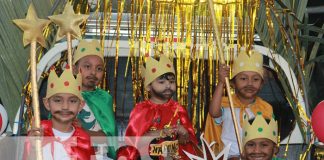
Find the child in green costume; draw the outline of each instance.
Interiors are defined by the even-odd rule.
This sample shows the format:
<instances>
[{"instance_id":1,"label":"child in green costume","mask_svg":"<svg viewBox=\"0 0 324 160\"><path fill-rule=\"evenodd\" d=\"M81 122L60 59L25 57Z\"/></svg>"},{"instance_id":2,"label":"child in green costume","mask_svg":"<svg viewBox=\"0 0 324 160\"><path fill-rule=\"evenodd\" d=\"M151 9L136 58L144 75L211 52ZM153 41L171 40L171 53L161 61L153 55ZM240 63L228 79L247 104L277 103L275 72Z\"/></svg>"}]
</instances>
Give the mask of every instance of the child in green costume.
<instances>
[{"instance_id":1,"label":"child in green costume","mask_svg":"<svg viewBox=\"0 0 324 160\"><path fill-rule=\"evenodd\" d=\"M79 71L82 76L82 96L86 103L81 112L79 113L78 118L81 125L87 131L90 136L107 136L109 145L108 150L108 156L111 158L115 158L116 154L115 148L112 146L116 146L116 140L111 137L117 136L117 133L114 114L113 110L112 97L108 92L97 87L101 81L103 77L104 73L104 63L103 52L99 43L97 40L88 41L86 40L81 40L73 56L73 70L76 75Z\"/></svg>"}]
</instances>

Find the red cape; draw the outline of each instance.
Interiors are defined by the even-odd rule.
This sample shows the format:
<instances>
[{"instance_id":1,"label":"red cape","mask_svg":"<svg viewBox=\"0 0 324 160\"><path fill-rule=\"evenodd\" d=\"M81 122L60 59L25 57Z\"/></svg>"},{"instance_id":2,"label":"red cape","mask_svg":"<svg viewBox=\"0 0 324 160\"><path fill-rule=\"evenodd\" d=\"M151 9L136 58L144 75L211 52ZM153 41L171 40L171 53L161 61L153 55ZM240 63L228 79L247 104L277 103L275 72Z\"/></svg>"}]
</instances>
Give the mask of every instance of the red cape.
<instances>
[{"instance_id":1,"label":"red cape","mask_svg":"<svg viewBox=\"0 0 324 160\"><path fill-rule=\"evenodd\" d=\"M62 143L65 149L70 156L74 158L74 157L78 160L90 160L91 156L95 156L95 152L93 147L91 146L91 142L90 137L84 130L79 127L74 126L75 130L71 137L64 141L59 143ZM54 134L52 128L52 121L48 120L45 120L41 122L41 126L42 126L44 132L44 136L42 142L42 146L44 146L49 143L54 143L52 142L56 141L60 142L54 136ZM32 147L29 140L27 139L26 139L24 151L24 159L27 159L30 155Z\"/></svg>"},{"instance_id":2,"label":"red cape","mask_svg":"<svg viewBox=\"0 0 324 160\"><path fill-rule=\"evenodd\" d=\"M180 145L178 151L182 159L188 159L182 150L184 150L190 153L195 154L194 148L191 144L197 145L197 142L192 124L184 107L183 107L175 101L171 100L164 104L155 104L148 100L142 102L137 104L131 113L129 122L128 126L126 130L125 136L134 136L136 137L135 141L133 140L130 145L137 146L140 138L142 136L152 128L159 130L163 129L165 125L169 124L169 122L171 126L177 125L179 123L185 127L189 133L190 139L193 143L188 143L184 145ZM135 158L129 157L129 159L137 159ZM124 155L127 157L130 155ZM132 155L137 155L136 153Z\"/></svg>"}]
</instances>

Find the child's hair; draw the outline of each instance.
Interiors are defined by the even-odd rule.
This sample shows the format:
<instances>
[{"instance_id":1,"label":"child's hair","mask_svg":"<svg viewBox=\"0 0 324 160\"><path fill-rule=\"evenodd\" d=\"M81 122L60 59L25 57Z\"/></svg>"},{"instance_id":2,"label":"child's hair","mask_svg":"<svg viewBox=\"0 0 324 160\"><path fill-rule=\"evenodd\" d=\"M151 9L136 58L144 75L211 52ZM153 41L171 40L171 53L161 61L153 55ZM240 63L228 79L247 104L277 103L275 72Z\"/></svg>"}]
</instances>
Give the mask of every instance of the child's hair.
<instances>
[{"instance_id":1,"label":"child's hair","mask_svg":"<svg viewBox=\"0 0 324 160\"><path fill-rule=\"evenodd\" d=\"M175 74L171 72L167 72L169 73L166 73L158 77L158 79L163 79L170 80L174 78L175 78Z\"/></svg>"}]
</instances>

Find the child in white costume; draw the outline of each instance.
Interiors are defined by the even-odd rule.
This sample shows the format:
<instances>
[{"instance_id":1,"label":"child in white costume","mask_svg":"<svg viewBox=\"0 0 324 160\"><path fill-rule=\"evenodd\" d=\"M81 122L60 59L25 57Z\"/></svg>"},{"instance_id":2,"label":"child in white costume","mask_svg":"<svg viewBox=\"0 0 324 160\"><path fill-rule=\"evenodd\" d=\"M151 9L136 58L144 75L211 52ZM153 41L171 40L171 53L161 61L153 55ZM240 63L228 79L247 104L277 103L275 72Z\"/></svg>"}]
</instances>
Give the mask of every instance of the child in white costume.
<instances>
[{"instance_id":1,"label":"child in white costume","mask_svg":"<svg viewBox=\"0 0 324 160\"><path fill-rule=\"evenodd\" d=\"M232 95L232 97L239 131L242 138L241 129L243 118L243 114L247 115L249 119L254 117L256 114L261 113L268 118L272 116L273 112L271 105L266 102L256 95L258 94L263 84L263 58L261 54L256 51L252 50L249 56L244 52L239 53L237 57L234 60L232 77L230 82L236 93ZM228 97L222 97L225 84L225 77L229 77L229 67L225 65L220 65L218 82L209 107L209 114L207 118L205 130L205 136L207 141L217 141L216 150L221 151L224 145L232 143L229 155L232 159L239 159L240 155L231 114L230 110Z\"/></svg>"}]
</instances>

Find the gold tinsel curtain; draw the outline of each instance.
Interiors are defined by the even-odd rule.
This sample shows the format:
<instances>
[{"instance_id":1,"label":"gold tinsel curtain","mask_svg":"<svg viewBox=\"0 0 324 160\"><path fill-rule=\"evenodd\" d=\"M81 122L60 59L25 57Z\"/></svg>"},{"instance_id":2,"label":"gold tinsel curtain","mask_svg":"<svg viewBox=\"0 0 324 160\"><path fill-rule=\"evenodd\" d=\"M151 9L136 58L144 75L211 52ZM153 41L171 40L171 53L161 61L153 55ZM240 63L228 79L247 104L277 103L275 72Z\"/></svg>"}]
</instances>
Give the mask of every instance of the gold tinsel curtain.
<instances>
[{"instance_id":1,"label":"gold tinsel curtain","mask_svg":"<svg viewBox=\"0 0 324 160\"><path fill-rule=\"evenodd\" d=\"M211 21L208 9L207 2L203 0L198 1L190 0L158 0L154 1L148 0L133 0L129 2L131 6L129 11L130 17L130 27L129 29L131 33L129 41L130 47L130 56L132 64L133 79L138 82L133 82L134 99L138 99L139 96L145 97L140 81L140 67L148 56L157 56L162 53L174 59L174 63L176 67L177 85L177 100L190 111L193 124L198 131L202 128L208 103L211 98L214 87L216 83L216 73L218 65L218 57L215 51L218 50L214 45ZM215 0L214 6L221 35L223 36L224 47L226 51L227 64L231 64L234 54L234 44L238 43L238 50L243 46L250 48L253 43L254 29L254 20L256 16L258 5L257 1Z\"/></svg>"},{"instance_id":2,"label":"gold tinsel curtain","mask_svg":"<svg viewBox=\"0 0 324 160\"><path fill-rule=\"evenodd\" d=\"M211 21L206 0L120 0L116 1L104 0L91 1L83 0L69 0L74 6L76 13L89 13L89 6L88 2L95 3L96 7L92 8L99 31L97 34L101 40L107 39L107 32L113 32L113 41L110 43L115 43L114 74L114 84L112 89L116 95L118 71L120 34L121 30L121 23L127 16L128 20L128 33L129 49L128 65L132 65L133 91L133 99L137 102L147 96L142 86L142 81L140 68L148 56L157 56L162 53L174 59L174 63L176 67L177 85L177 99L181 104L187 108L191 116L194 127L198 130L202 129L208 103L211 98L214 87L216 83L218 63L217 49L213 42L213 37ZM226 64L231 65L234 55L234 49L237 50L243 49L247 51L251 49L254 42L255 30L258 14L265 15L265 22L263 21L264 26L268 26L269 38L263 42L271 48L277 49L280 53L284 53L280 48L276 35L282 33L282 37L287 39L280 45L287 49L294 48L288 42L295 44L294 53L299 53L298 39L293 39L298 42L289 41L287 35L282 28L279 20L288 13L286 8L282 8L273 1L241 0L214 0L214 7L217 20L224 44L221 45L225 51ZM288 94L287 98L292 105L298 103L291 92L297 92L287 90ZM111 29L111 16L114 12L117 15L115 27ZM258 12L260 7L265 7L265 12ZM102 87L107 88L107 82L104 82ZM300 107L294 107L299 111L295 113L300 113ZM111 44L104 44L102 40L102 45L111 46ZM116 104L117 96L115 96L114 104ZM292 61L291 64L300 64ZM283 14L277 16L276 12ZM282 84L288 86L287 82ZM288 33L288 35L293 35L293 33ZM57 12L61 9L58 7Z\"/></svg>"},{"instance_id":3,"label":"gold tinsel curtain","mask_svg":"<svg viewBox=\"0 0 324 160\"><path fill-rule=\"evenodd\" d=\"M112 46L116 48L113 59L107 57L106 64L114 60L114 84L112 88L114 95L114 107L122 107L116 105L117 76L122 76L126 79L129 66L131 66L133 97L134 102L138 102L146 96L143 88L140 68L148 56L157 56L162 53L173 59L176 68L177 84L177 100L188 109L197 133L202 129L206 111L216 83L219 59L214 41L209 10L205 0L68 0L74 7L75 13L91 13L98 29L95 34L102 40L102 46ZM214 7L219 28L224 44L220 45L224 51L227 65L231 65L234 55L234 50L244 49L247 51L253 48L254 39L257 32L264 46L270 49L271 54L279 54L288 62L298 80L298 86L305 100L306 110L300 105L296 93L299 91L290 89L288 81L292 75L286 75L278 65L274 63L276 71L285 91L286 98L291 105L305 141L309 142L310 138L306 136L310 130L309 110L305 86L310 82L310 78L304 77L311 77L312 69L303 65L310 55L306 52L308 46L301 46L301 38L306 38L300 34L301 26L306 7L307 0L214 0ZM2 103L9 108L9 114L12 118L17 109L24 77L27 72L27 56L28 49L16 46L20 41L21 35L16 27L9 23L11 19L23 17L29 2L17 3L8 0L0 1L1 17L2 22L0 29L2 37L0 46L2 63L0 72L2 76L0 88L5 91L0 94ZM127 21L129 50L125 75L118 75L119 49L122 21ZM49 10L54 9L53 13L57 14L61 12L65 4L60 3L54 8L57 1L53 0L46 1L42 0L34 0L35 8L41 17L46 17ZM54 45L52 38L56 31L51 27L43 33L48 36L49 45ZM112 14L116 14L116 23L112 24ZM102 87L108 89L107 81L103 81ZM106 39L110 39L109 44L104 44ZM85 29L82 32L86 33L86 26L81 26ZM40 59L43 51L39 50ZM26 83L24 88L28 90ZM306 157L304 153L301 158ZM113 35L112 38L106 35ZM318 40L319 44L323 42Z\"/></svg>"}]
</instances>

